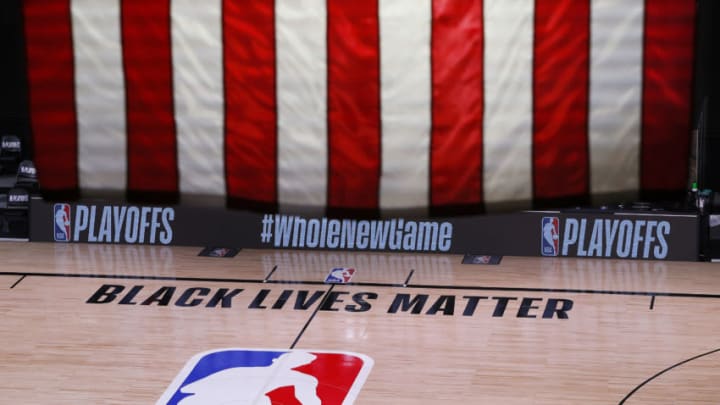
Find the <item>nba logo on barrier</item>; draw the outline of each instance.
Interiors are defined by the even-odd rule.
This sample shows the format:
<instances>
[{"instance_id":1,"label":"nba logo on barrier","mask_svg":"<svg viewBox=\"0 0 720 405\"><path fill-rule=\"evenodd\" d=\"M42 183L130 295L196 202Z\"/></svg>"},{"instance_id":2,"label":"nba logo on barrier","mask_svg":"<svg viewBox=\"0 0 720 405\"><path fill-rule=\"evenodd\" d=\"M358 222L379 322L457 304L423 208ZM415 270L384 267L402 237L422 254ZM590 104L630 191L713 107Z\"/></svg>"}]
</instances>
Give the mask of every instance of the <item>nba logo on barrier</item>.
<instances>
[{"instance_id":1,"label":"nba logo on barrier","mask_svg":"<svg viewBox=\"0 0 720 405\"><path fill-rule=\"evenodd\" d=\"M373 365L373 359L361 354L348 352L248 349L232 348L205 352L194 356L185 366L158 401L156 405L239 404L325 404L330 405L353 404Z\"/></svg>"},{"instance_id":2,"label":"nba logo on barrier","mask_svg":"<svg viewBox=\"0 0 720 405\"><path fill-rule=\"evenodd\" d=\"M59 203L54 205L54 240L58 242L71 242L71 208L69 204Z\"/></svg>"},{"instance_id":3,"label":"nba logo on barrier","mask_svg":"<svg viewBox=\"0 0 720 405\"><path fill-rule=\"evenodd\" d=\"M542 224L541 251L542 256L557 256L559 252L559 221L558 217L542 217Z\"/></svg>"}]
</instances>

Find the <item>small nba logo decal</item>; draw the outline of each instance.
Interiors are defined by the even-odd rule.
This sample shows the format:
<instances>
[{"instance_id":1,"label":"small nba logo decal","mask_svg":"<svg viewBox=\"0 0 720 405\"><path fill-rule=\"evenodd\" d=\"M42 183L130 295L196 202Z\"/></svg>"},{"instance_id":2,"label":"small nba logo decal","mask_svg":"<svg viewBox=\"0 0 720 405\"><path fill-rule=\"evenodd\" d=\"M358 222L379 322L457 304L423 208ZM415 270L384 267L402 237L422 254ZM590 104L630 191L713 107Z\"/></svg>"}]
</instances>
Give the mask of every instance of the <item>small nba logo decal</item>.
<instances>
[{"instance_id":1,"label":"small nba logo decal","mask_svg":"<svg viewBox=\"0 0 720 405\"><path fill-rule=\"evenodd\" d=\"M327 283L340 284L344 284L350 282L355 272L355 268L333 268L330 272L326 277L324 282Z\"/></svg>"},{"instance_id":2,"label":"small nba logo decal","mask_svg":"<svg viewBox=\"0 0 720 405\"><path fill-rule=\"evenodd\" d=\"M69 204L59 203L54 204L54 240L58 242L71 242L71 208Z\"/></svg>"},{"instance_id":3,"label":"small nba logo decal","mask_svg":"<svg viewBox=\"0 0 720 405\"><path fill-rule=\"evenodd\" d=\"M216 350L198 354L189 361L164 393L156 405L268 404L299 404L348 405L354 402L373 365L373 359L361 354L348 352L250 349L234 348Z\"/></svg>"},{"instance_id":4,"label":"small nba logo decal","mask_svg":"<svg viewBox=\"0 0 720 405\"><path fill-rule=\"evenodd\" d=\"M235 256L239 253L240 249L236 248L218 247L206 247L197 255L201 256L210 257L227 258L231 258Z\"/></svg>"},{"instance_id":5,"label":"small nba logo decal","mask_svg":"<svg viewBox=\"0 0 720 405\"><path fill-rule=\"evenodd\" d=\"M542 235L541 250L542 256L557 256L559 252L559 221L558 217L542 217Z\"/></svg>"}]
</instances>

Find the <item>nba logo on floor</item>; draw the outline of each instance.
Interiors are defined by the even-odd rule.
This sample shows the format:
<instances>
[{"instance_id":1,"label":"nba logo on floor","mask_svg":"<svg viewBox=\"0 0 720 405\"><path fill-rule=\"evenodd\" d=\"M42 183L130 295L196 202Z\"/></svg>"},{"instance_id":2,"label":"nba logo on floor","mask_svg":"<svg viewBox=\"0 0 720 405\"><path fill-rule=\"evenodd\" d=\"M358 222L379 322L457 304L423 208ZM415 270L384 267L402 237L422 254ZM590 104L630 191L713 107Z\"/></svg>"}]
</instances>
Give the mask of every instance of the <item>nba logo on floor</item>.
<instances>
[{"instance_id":1,"label":"nba logo on floor","mask_svg":"<svg viewBox=\"0 0 720 405\"><path fill-rule=\"evenodd\" d=\"M558 217L542 217L541 252L542 256L557 256L559 251L559 221Z\"/></svg>"},{"instance_id":2,"label":"nba logo on floor","mask_svg":"<svg viewBox=\"0 0 720 405\"><path fill-rule=\"evenodd\" d=\"M327 276L324 282L327 283L333 283L344 284L350 282L355 272L355 268L333 268Z\"/></svg>"},{"instance_id":3,"label":"nba logo on floor","mask_svg":"<svg viewBox=\"0 0 720 405\"><path fill-rule=\"evenodd\" d=\"M250 349L233 348L210 351L198 354L189 361L161 397L156 405L241 404L321 404L328 405L353 404L373 365L373 359L361 354L348 352Z\"/></svg>"},{"instance_id":4,"label":"nba logo on floor","mask_svg":"<svg viewBox=\"0 0 720 405\"><path fill-rule=\"evenodd\" d=\"M69 204L59 203L54 204L54 240L58 242L71 242L71 208Z\"/></svg>"}]
</instances>

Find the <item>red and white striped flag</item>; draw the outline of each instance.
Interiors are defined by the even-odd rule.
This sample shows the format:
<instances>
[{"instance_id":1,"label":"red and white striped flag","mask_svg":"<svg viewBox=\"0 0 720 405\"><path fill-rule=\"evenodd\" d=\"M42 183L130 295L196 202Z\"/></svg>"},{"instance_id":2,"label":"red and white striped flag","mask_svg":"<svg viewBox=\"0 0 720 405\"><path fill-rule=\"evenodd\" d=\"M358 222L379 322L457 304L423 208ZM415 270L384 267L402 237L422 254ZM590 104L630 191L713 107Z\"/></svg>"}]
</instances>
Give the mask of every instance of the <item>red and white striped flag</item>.
<instances>
[{"instance_id":1,"label":"red and white striped flag","mask_svg":"<svg viewBox=\"0 0 720 405\"><path fill-rule=\"evenodd\" d=\"M687 180L695 9L694 0L94 0L24 0L24 8L33 135L41 185L46 190L109 190L214 195L230 199L290 206L379 210L458 206L595 196L619 192L683 190Z\"/></svg>"}]
</instances>

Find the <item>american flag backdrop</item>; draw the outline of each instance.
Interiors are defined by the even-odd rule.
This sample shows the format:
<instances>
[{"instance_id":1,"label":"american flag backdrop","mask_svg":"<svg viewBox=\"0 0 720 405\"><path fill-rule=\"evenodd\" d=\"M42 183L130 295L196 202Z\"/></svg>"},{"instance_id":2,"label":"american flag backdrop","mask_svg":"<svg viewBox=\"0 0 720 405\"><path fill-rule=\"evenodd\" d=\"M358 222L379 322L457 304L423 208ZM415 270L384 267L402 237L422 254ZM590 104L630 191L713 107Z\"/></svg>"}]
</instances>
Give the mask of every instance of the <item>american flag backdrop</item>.
<instances>
[{"instance_id":1,"label":"american flag backdrop","mask_svg":"<svg viewBox=\"0 0 720 405\"><path fill-rule=\"evenodd\" d=\"M40 183L46 191L103 190L211 195L277 205L379 210L483 205L605 195L609 193L684 190L687 184L695 14L695 0L24 0L24 10L32 131Z\"/></svg>"}]
</instances>

